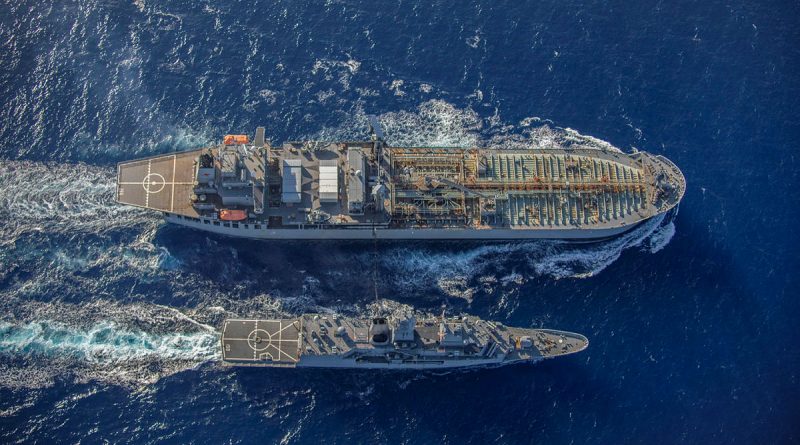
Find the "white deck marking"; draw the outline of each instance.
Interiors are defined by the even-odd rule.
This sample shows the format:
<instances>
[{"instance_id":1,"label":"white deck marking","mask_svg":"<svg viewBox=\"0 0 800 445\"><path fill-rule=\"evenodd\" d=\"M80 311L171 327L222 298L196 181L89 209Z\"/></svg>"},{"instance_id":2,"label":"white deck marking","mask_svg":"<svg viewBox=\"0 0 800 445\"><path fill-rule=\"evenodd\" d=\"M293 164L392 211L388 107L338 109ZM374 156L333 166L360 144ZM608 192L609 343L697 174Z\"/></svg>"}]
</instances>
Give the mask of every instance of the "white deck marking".
<instances>
[{"instance_id":1,"label":"white deck marking","mask_svg":"<svg viewBox=\"0 0 800 445\"><path fill-rule=\"evenodd\" d=\"M158 173L150 173L142 180L141 184L144 189L147 193L153 193L153 194L161 192L165 187L167 183L163 176Z\"/></svg>"},{"instance_id":2,"label":"white deck marking","mask_svg":"<svg viewBox=\"0 0 800 445\"><path fill-rule=\"evenodd\" d=\"M173 154L173 165L171 181L171 198L170 211L172 212L174 209L174 202L175 176L176 170L177 156Z\"/></svg>"},{"instance_id":3,"label":"white deck marking","mask_svg":"<svg viewBox=\"0 0 800 445\"><path fill-rule=\"evenodd\" d=\"M193 184L193 182L174 182L164 181L165 186L166 185L170 185L172 184L177 185L186 185ZM140 181L138 182L118 182L118 184L125 185L140 185L143 183Z\"/></svg>"},{"instance_id":4,"label":"white deck marking","mask_svg":"<svg viewBox=\"0 0 800 445\"><path fill-rule=\"evenodd\" d=\"M257 360L257 355L258 351L254 348L252 348L253 350L253 360ZM256 330L258 330L258 320L256 320L254 328Z\"/></svg>"},{"instance_id":5,"label":"white deck marking","mask_svg":"<svg viewBox=\"0 0 800 445\"><path fill-rule=\"evenodd\" d=\"M143 183L143 187L144 185L144 181L148 179L150 177L152 160L149 160L148 163L147 176L144 178ZM150 188L145 186L146 196L146 198L145 207L149 207L149 196L150 194L149 189Z\"/></svg>"},{"instance_id":6,"label":"white deck marking","mask_svg":"<svg viewBox=\"0 0 800 445\"><path fill-rule=\"evenodd\" d=\"M237 321L254 323L254 328L250 333L247 338L229 337L223 335L222 341L246 341L253 351L253 361L259 361L259 357L268 356L275 359L270 352L259 354L271 345L278 350L278 356L277 361L282 361L283 356L294 362L300 361L297 357L285 351L282 347L282 342L297 344L298 354L301 349L302 336L300 328L297 324L298 320L259 320L235 320ZM254 348L250 343L251 335L258 330L266 332L270 335L270 340L268 345L263 348ZM290 327L294 327L299 330L297 339L292 339L282 340L282 332ZM260 321L265 321L269 323L278 323L279 330L271 334L266 330L258 327ZM276 339L271 338L276 334L280 337ZM288 325L283 325L283 321L289 321Z\"/></svg>"},{"instance_id":7,"label":"white deck marking","mask_svg":"<svg viewBox=\"0 0 800 445\"><path fill-rule=\"evenodd\" d=\"M172 182L164 181L163 183L166 185L189 185L194 183L192 182ZM123 185L140 185L142 184L141 180L140 182L118 182L118 184ZM158 183L161 184L161 182Z\"/></svg>"}]
</instances>

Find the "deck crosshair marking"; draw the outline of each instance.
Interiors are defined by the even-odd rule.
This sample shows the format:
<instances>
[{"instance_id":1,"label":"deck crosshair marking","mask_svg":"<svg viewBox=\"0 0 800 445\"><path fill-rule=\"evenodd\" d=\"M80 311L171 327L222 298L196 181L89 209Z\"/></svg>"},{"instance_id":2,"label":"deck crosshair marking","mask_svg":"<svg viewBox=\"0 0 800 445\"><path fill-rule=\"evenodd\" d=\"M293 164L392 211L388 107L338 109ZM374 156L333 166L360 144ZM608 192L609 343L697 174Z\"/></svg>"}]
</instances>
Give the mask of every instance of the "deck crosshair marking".
<instances>
[{"instance_id":1,"label":"deck crosshair marking","mask_svg":"<svg viewBox=\"0 0 800 445\"><path fill-rule=\"evenodd\" d=\"M298 320L293 320L287 324L283 324L284 320L236 320L242 322L254 322L254 328L245 338L233 337L222 337L223 342L229 340L246 341L253 353L253 361L261 360L265 355L270 357L274 360L281 361L285 358L295 363L299 361L300 345L302 341L302 333L296 339L282 339L282 332L292 327L298 330L298 335L301 328L298 324ZM259 322L266 322L271 323L278 322L278 330L274 332L270 332L259 326ZM292 343L297 345L296 356L284 350L283 343ZM271 352L261 353L266 350L271 346L279 352L276 358ZM267 339L266 343L263 339Z\"/></svg>"},{"instance_id":2,"label":"deck crosshair marking","mask_svg":"<svg viewBox=\"0 0 800 445\"><path fill-rule=\"evenodd\" d=\"M161 174L157 173L150 173L146 175L142 181L142 185L146 193L150 194L153 193L158 193L162 191L165 187L167 183L165 179Z\"/></svg>"},{"instance_id":3,"label":"deck crosshair marking","mask_svg":"<svg viewBox=\"0 0 800 445\"><path fill-rule=\"evenodd\" d=\"M261 329L254 329L248 336L248 343L251 348L256 351L261 351L267 349L272 343L271 339L272 335L265 330ZM266 342L263 341L266 339Z\"/></svg>"}]
</instances>

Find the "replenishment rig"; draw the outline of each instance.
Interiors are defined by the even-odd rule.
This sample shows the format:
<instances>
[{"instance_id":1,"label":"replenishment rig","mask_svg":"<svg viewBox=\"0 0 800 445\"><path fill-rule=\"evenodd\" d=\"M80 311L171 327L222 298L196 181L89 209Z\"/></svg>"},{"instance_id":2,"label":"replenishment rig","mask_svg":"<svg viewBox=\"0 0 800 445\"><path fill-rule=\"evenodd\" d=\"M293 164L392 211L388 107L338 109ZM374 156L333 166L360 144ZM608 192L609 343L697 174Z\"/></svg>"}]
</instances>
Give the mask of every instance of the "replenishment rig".
<instances>
[{"instance_id":1,"label":"replenishment rig","mask_svg":"<svg viewBox=\"0 0 800 445\"><path fill-rule=\"evenodd\" d=\"M674 164L664 157L640 151L629 154L606 148L566 147L547 149L396 147L386 145L377 120L371 117L372 137L370 141L288 142L274 147L265 140L265 129L259 126L252 141L247 135L226 135L220 145L119 163L117 179L117 202L162 212L168 222L230 236L269 239L448 239L497 240L541 238L591 240L613 237L677 206L686 188L684 176Z\"/></svg>"}]
</instances>

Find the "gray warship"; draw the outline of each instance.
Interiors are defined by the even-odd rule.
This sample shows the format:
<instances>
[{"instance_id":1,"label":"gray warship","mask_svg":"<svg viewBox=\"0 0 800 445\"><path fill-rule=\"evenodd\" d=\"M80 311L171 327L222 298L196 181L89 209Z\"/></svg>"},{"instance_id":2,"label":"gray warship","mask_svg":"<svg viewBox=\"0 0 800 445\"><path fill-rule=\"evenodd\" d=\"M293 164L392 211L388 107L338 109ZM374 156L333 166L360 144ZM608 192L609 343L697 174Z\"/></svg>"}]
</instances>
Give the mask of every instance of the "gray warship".
<instances>
[{"instance_id":1,"label":"gray warship","mask_svg":"<svg viewBox=\"0 0 800 445\"><path fill-rule=\"evenodd\" d=\"M221 338L222 360L224 364L234 366L339 368L374 369L449 369L475 367L489 367L522 362L536 362L549 358L577 353L589 346L587 338L579 334L557 330L516 328L474 317L432 317L418 320L413 316L403 317L360 319L321 314L306 314L296 318L263 320L253 319L229 319L224 321Z\"/></svg>"},{"instance_id":2,"label":"gray warship","mask_svg":"<svg viewBox=\"0 0 800 445\"><path fill-rule=\"evenodd\" d=\"M671 211L682 198L686 185L681 171L665 157L637 151L629 154L606 148L568 147L533 149L415 147L391 147L386 144L377 119L371 117L372 140L330 142L304 141L272 146L265 138L265 128L258 127L253 140L247 135L226 135L220 145L119 163L116 194L117 202L161 212L167 222L230 236L266 239L435 239L500 240L537 238L595 240L618 235L653 217Z\"/></svg>"}]
</instances>

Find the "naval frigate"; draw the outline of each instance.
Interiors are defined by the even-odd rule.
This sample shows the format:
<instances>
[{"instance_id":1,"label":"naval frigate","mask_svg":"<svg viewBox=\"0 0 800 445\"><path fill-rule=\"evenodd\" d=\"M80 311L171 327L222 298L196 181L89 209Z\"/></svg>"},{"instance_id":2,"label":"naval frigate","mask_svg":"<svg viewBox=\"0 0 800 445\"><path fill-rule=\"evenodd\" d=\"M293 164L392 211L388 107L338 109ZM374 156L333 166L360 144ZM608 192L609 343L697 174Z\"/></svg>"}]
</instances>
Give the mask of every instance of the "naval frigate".
<instances>
[{"instance_id":1,"label":"naval frigate","mask_svg":"<svg viewBox=\"0 0 800 445\"><path fill-rule=\"evenodd\" d=\"M588 346L588 339L582 335L564 331L510 327L475 317L431 317L418 320L414 316L362 319L320 314L306 314L296 318L280 319L229 319L224 321L221 338L223 364L235 366L391 369L448 369L474 367L486 367L525 362L533 363L549 358L580 352Z\"/></svg>"},{"instance_id":2,"label":"naval frigate","mask_svg":"<svg viewBox=\"0 0 800 445\"><path fill-rule=\"evenodd\" d=\"M675 208L687 187L682 172L667 158L641 151L628 154L611 149L564 146L536 149L412 147L387 146L376 118L370 117L371 140L327 142L312 141L288 142L273 147L265 138L265 128L258 127L253 140L247 135L227 135L219 145L123 162L118 165L116 196L117 202L161 212L170 223L231 236L267 239L454 239L497 240L543 238L589 240L604 239L626 232L644 221Z\"/></svg>"}]
</instances>

